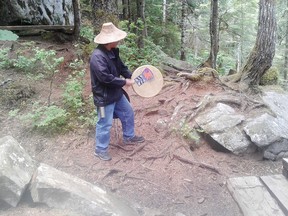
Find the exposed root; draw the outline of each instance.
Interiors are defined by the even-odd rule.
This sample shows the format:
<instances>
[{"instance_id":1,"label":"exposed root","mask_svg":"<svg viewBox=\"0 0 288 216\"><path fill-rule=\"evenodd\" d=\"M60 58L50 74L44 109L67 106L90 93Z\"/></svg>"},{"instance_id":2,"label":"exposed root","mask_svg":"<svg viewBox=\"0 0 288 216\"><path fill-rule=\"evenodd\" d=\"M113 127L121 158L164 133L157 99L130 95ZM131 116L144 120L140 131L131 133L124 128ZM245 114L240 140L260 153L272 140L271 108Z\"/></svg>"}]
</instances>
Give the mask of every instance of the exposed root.
<instances>
[{"instance_id":1,"label":"exposed root","mask_svg":"<svg viewBox=\"0 0 288 216\"><path fill-rule=\"evenodd\" d=\"M133 156L134 155L138 152L142 150L146 145L147 144L143 144L138 147L139 148L134 149L134 150L130 155L129 153L129 157Z\"/></svg>"},{"instance_id":2,"label":"exposed root","mask_svg":"<svg viewBox=\"0 0 288 216\"><path fill-rule=\"evenodd\" d=\"M184 163L192 165L197 165L197 166L202 168L207 169L214 172L218 174L220 174L220 171L216 168L210 165L200 162L191 161L191 160L184 158L178 155L174 154L173 157Z\"/></svg>"},{"instance_id":3,"label":"exposed root","mask_svg":"<svg viewBox=\"0 0 288 216\"><path fill-rule=\"evenodd\" d=\"M210 107L213 107L215 104L220 103L226 104L230 106L238 108L240 112L249 112L254 109L263 108L267 108L267 106L262 102L254 99L244 94L229 94L228 93L224 94L215 96L211 94L205 96L201 102L194 107L190 109L190 115L187 119L188 122L191 122L197 115Z\"/></svg>"},{"instance_id":4,"label":"exposed root","mask_svg":"<svg viewBox=\"0 0 288 216\"><path fill-rule=\"evenodd\" d=\"M126 148L118 144L113 144L111 143L110 145L117 148L121 149L127 152L129 151L133 151L135 149L131 148Z\"/></svg>"},{"instance_id":5,"label":"exposed root","mask_svg":"<svg viewBox=\"0 0 288 216\"><path fill-rule=\"evenodd\" d=\"M117 169L113 169L109 170L109 171L106 175L102 177L102 180L108 177L118 173L121 172L123 172L123 170Z\"/></svg>"}]
</instances>

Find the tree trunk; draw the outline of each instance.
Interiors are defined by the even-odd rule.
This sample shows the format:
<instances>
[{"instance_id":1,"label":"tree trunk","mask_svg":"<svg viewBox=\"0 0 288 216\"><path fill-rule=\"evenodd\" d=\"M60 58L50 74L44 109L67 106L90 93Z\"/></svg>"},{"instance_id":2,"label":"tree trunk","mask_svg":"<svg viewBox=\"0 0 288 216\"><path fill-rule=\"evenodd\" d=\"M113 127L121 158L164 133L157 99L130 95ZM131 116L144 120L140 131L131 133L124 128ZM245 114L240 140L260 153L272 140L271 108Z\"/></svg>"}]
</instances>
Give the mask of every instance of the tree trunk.
<instances>
[{"instance_id":1,"label":"tree trunk","mask_svg":"<svg viewBox=\"0 0 288 216\"><path fill-rule=\"evenodd\" d=\"M163 19L162 20L165 25L166 21L167 17L166 18L167 14L166 16L167 12L166 14L167 10L167 0L163 0Z\"/></svg>"},{"instance_id":2,"label":"tree trunk","mask_svg":"<svg viewBox=\"0 0 288 216\"><path fill-rule=\"evenodd\" d=\"M103 23L108 22L113 22L116 26L119 20L118 17L117 4L117 0L104 0L106 1L100 0L91 0L91 5L93 13L92 14L92 20L95 32L95 34L98 34L100 31Z\"/></svg>"},{"instance_id":3,"label":"tree trunk","mask_svg":"<svg viewBox=\"0 0 288 216\"><path fill-rule=\"evenodd\" d=\"M137 21L136 24L137 25L140 32L138 32L138 40L137 42L138 48L144 48L144 39L146 30L145 23L145 13L144 15L145 7L145 0L137 0L137 19L141 19L142 23L142 26L140 23L139 26Z\"/></svg>"},{"instance_id":4,"label":"tree trunk","mask_svg":"<svg viewBox=\"0 0 288 216\"><path fill-rule=\"evenodd\" d=\"M181 20L180 24L181 32L181 41L180 56L180 60L186 60L185 51L185 23L186 13L186 9L185 4L186 0L182 0L181 5L182 3L181 10Z\"/></svg>"},{"instance_id":5,"label":"tree trunk","mask_svg":"<svg viewBox=\"0 0 288 216\"><path fill-rule=\"evenodd\" d=\"M240 86L242 90L246 90L250 87L254 85L259 85L260 79L264 74L271 66L275 53L276 29L276 19L275 10L276 0L260 0L259 6L258 30L257 35L256 42L252 51L250 54L245 66L240 73L241 75Z\"/></svg>"},{"instance_id":6,"label":"tree trunk","mask_svg":"<svg viewBox=\"0 0 288 216\"><path fill-rule=\"evenodd\" d=\"M129 7L129 0L122 0L123 14L123 19L125 20L129 20L130 15L129 12L130 12Z\"/></svg>"},{"instance_id":7,"label":"tree trunk","mask_svg":"<svg viewBox=\"0 0 288 216\"><path fill-rule=\"evenodd\" d=\"M211 9L210 28L210 41L211 45L209 58L205 61L207 62L201 64L200 67L210 67L214 69L216 69L216 64L217 56L219 49L219 40L218 17L218 0L211 0Z\"/></svg>"},{"instance_id":8,"label":"tree trunk","mask_svg":"<svg viewBox=\"0 0 288 216\"><path fill-rule=\"evenodd\" d=\"M286 33L285 48L285 53L284 68L284 80L287 80L288 66L288 22L286 21ZM288 12L286 9L286 19L287 21L288 19ZM288 0L287 2L287 9L288 7Z\"/></svg>"},{"instance_id":9,"label":"tree trunk","mask_svg":"<svg viewBox=\"0 0 288 216\"><path fill-rule=\"evenodd\" d=\"M198 54L200 47L200 42L197 29L195 26L197 26L199 21L199 16L195 16L194 19L195 19L195 23L192 28L193 30L193 42L194 58L196 59L198 58Z\"/></svg>"},{"instance_id":10,"label":"tree trunk","mask_svg":"<svg viewBox=\"0 0 288 216\"><path fill-rule=\"evenodd\" d=\"M78 0L73 0L73 4L74 16L74 40L78 40L80 35L81 18L80 13L80 5Z\"/></svg>"}]
</instances>

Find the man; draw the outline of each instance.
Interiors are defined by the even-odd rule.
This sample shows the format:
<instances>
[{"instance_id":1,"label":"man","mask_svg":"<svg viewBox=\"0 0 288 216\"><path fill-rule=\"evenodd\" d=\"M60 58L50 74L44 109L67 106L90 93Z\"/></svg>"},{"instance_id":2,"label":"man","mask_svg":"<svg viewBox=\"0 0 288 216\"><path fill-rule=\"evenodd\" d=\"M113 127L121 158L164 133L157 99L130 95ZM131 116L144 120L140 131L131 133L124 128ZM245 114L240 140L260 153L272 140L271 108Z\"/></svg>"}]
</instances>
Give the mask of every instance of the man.
<instances>
[{"instance_id":1,"label":"man","mask_svg":"<svg viewBox=\"0 0 288 216\"><path fill-rule=\"evenodd\" d=\"M118 43L127 36L127 33L114 26L113 23L103 23L101 31L94 39L94 42L98 44L97 48L93 51L90 61L90 66L91 80L94 103L97 108L98 118L96 126L96 133L95 138L96 142L95 151L95 155L101 159L106 161L111 160L108 150L110 139L110 131L112 126L113 118L117 117L121 120L123 135L123 144L136 144L146 141L142 136L136 136L134 129L134 112L127 98L124 94L123 86L130 86L134 84L134 80L131 79L132 73L122 61L119 56L119 50L117 47Z\"/></svg>"}]
</instances>

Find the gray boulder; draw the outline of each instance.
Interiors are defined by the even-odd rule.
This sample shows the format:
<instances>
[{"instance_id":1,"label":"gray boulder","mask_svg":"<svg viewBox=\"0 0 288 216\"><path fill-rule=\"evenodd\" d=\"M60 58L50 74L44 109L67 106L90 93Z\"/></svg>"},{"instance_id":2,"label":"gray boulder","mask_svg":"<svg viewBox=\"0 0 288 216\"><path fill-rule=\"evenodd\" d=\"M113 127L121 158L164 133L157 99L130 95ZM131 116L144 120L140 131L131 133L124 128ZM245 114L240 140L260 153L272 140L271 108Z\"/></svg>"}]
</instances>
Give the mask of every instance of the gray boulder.
<instances>
[{"instance_id":1,"label":"gray boulder","mask_svg":"<svg viewBox=\"0 0 288 216\"><path fill-rule=\"evenodd\" d=\"M278 160L282 158L288 158L288 141L287 139L283 139L283 140L277 142L270 145L269 146L264 152L264 158L271 160Z\"/></svg>"},{"instance_id":2,"label":"gray boulder","mask_svg":"<svg viewBox=\"0 0 288 216\"><path fill-rule=\"evenodd\" d=\"M12 136L6 136L0 139L0 187L0 204L3 208L10 207L16 207L25 191L30 181L33 174L37 167L37 163L31 158L21 146Z\"/></svg>"},{"instance_id":3,"label":"gray boulder","mask_svg":"<svg viewBox=\"0 0 288 216\"><path fill-rule=\"evenodd\" d=\"M288 156L288 114L288 95L283 93L271 92L265 92L262 97L264 105L267 107L257 111L245 112L245 113L240 110L236 111L230 106L222 103L218 103L212 108L204 112L200 112L195 120L198 125L218 143L225 148L235 154L252 152L257 148L263 151L263 158L271 160L277 160Z\"/></svg>"},{"instance_id":4,"label":"gray boulder","mask_svg":"<svg viewBox=\"0 0 288 216\"><path fill-rule=\"evenodd\" d=\"M237 114L233 108L227 105L219 102L216 106L206 112L200 114L195 120L198 125L203 129L205 133L209 134L212 138L225 148L232 152L236 154L244 153L253 149L252 143L247 138L239 126L244 121L245 117L242 115Z\"/></svg>"},{"instance_id":5,"label":"gray boulder","mask_svg":"<svg viewBox=\"0 0 288 216\"><path fill-rule=\"evenodd\" d=\"M37 203L43 203L52 208L72 210L79 213L84 216L125 216L137 216L138 212L122 199L120 200L108 192L92 184L51 167L45 164L40 164L35 175L32 180L30 190L33 201Z\"/></svg>"},{"instance_id":6,"label":"gray boulder","mask_svg":"<svg viewBox=\"0 0 288 216\"><path fill-rule=\"evenodd\" d=\"M72 0L28 0L24 1L12 0L2 0L0 11L1 16L0 17L0 25L13 25L27 24L34 25L32 24L43 25L74 25L74 14Z\"/></svg>"},{"instance_id":7,"label":"gray boulder","mask_svg":"<svg viewBox=\"0 0 288 216\"><path fill-rule=\"evenodd\" d=\"M273 111L273 113L285 122L287 123L288 121L288 117L287 113L288 109L288 95L285 93L276 93L278 92L267 91L262 98L263 98L264 103ZM286 128L287 130L288 126L286 123Z\"/></svg>"},{"instance_id":8,"label":"gray boulder","mask_svg":"<svg viewBox=\"0 0 288 216\"><path fill-rule=\"evenodd\" d=\"M277 119L266 113L258 117L252 119L248 119L247 122L246 127L245 125L244 130L249 137L251 138L252 142L258 146L259 147L264 147L268 146L272 143L276 142L281 139L281 130L278 123Z\"/></svg>"}]
</instances>

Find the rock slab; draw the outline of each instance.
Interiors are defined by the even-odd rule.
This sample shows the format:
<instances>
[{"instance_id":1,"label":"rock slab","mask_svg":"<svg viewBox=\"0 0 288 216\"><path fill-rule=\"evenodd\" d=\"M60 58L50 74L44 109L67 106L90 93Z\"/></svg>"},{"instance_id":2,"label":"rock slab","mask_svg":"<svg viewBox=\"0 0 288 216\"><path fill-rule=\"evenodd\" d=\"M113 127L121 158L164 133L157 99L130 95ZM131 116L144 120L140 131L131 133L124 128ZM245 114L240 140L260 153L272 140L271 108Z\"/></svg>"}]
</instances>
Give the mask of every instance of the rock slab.
<instances>
[{"instance_id":1,"label":"rock slab","mask_svg":"<svg viewBox=\"0 0 288 216\"><path fill-rule=\"evenodd\" d=\"M282 210L285 214L286 215L288 215L288 182L286 178L284 176L280 174L281 175L264 176L260 177L260 178L265 185L266 187L272 195L277 201Z\"/></svg>"},{"instance_id":2,"label":"rock slab","mask_svg":"<svg viewBox=\"0 0 288 216\"><path fill-rule=\"evenodd\" d=\"M0 185L0 206L5 207L16 207L19 202L29 183L32 177L34 172L37 168L37 163L31 158L17 141L13 137L9 136L4 136L6 137L0 138Z\"/></svg>"},{"instance_id":3,"label":"rock slab","mask_svg":"<svg viewBox=\"0 0 288 216\"><path fill-rule=\"evenodd\" d=\"M281 209L277 202L271 195L267 189L262 183L258 177L254 176L249 176L245 177L241 177L231 178L227 180L227 186L231 194L239 206L242 211L244 216L283 216L285 215Z\"/></svg>"},{"instance_id":4,"label":"rock slab","mask_svg":"<svg viewBox=\"0 0 288 216\"><path fill-rule=\"evenodd\" d=\"M40 164L31 182L31 196L34 202L39 203L43 203L52 208L65 209L77 212L84 216L138 216L137 211L129 204L122 199L121 200L108 192L88 182L58 170L45 164Z\"/></svg>"}]
</instances>

